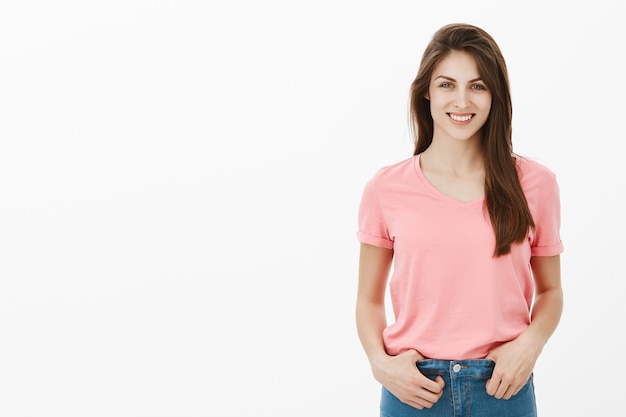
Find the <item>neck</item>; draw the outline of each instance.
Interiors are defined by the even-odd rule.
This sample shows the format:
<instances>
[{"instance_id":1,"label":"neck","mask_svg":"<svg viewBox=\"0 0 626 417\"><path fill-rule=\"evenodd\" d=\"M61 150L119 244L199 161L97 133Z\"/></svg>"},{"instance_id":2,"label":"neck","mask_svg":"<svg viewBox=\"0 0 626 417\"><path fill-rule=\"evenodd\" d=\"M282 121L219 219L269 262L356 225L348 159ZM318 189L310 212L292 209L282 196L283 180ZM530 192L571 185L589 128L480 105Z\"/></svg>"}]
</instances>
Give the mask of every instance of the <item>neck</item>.
<instances>
[{"instance_id":1,"label":"neck","mask_svg":"<svg viewBox=\"0 0 626 417\"><path fill-rule=\"evenodd\" d=\"M482 154L477 140L457 141L459 140L449 141L437 140L434 137L431 144L422 154L421 158L426 160L430 166L436 167L440 170L457 173L470 173L478 171L483 171L484 167Z\"/></svg>"}]
</instances>

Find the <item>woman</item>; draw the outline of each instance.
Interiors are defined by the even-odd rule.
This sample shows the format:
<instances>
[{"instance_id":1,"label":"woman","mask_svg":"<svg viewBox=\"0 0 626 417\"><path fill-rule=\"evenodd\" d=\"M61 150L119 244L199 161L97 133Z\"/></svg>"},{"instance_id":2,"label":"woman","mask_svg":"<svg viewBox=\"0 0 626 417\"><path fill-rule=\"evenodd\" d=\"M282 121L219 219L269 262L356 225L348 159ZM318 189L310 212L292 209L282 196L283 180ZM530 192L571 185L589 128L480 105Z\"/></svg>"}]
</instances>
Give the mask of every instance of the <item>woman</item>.
<instances>
[{"instance_id":1,"label":"woman","mask_svg":"<svg viewBox=\"0 0 626 417\"><path fill-rule=\"evenodd\" d=\"M540 353L557 326L562 312L562 292L560 280L560 207L558 186L554 174L543 165L513 153L511 135L512 108L506 63L497 44L486 31L468 24L450 24L437 31L425 51L410 93L410 115L416 141L414 156L379 170L365 187L359 211L360 258L356 318L358 334L376 379L382 384L381 416L536 416L532 370ZM393 269L389 289L396 321L387 324L384 304L387 279Z\"/></svg>"}]
</instances>

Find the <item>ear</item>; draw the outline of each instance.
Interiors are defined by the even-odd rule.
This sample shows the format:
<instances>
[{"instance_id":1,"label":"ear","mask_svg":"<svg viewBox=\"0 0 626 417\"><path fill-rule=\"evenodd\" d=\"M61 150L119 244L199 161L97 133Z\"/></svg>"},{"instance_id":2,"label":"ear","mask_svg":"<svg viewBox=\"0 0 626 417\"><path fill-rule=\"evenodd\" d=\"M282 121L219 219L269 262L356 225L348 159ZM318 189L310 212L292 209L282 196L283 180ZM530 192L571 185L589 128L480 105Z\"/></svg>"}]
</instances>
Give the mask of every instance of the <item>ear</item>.
<instances>
[{"instance_id":1,"label":"ear","mask_svg":"<svg viewBox=\"0 0 626 417\"><path fill-rule=\"evenodd\" d=\"M428 90L424 96L425 99L429 101L430 99L429 93Z\"/></svg>"}]
</instances>

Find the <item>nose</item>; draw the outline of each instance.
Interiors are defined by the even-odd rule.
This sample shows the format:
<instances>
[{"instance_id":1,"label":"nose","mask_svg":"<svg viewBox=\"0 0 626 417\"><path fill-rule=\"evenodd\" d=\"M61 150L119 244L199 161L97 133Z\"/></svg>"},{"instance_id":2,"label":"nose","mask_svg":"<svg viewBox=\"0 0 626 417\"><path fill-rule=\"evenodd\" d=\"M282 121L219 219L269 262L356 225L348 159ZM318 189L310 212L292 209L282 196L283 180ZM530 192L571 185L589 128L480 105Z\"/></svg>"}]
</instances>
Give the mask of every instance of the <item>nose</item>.
<instances>
[{"instance_id":1,"label":"nose","mask_svg":"<svg viewBox=\"0 0 626 417\"><path fill-rule=\"evenodd\" d=\"M454 99L454 103L456 107L460 108L464 108L468 106L469 101L469 97L468 92L464 89L457 89L456 92Z\"/></svg>"}]
</instances>

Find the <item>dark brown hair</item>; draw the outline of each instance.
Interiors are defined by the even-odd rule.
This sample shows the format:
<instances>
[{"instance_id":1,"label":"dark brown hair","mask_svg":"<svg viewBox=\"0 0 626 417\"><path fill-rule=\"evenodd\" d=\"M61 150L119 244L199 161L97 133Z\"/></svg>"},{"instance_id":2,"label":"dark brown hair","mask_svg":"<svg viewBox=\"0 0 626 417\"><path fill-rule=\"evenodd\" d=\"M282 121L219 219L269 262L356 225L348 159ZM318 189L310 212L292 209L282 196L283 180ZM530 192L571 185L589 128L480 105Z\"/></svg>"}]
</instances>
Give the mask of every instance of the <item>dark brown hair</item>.
<instances>
[{"instance_id":1,"label":"dark brown hair","mask_svg":"<svg viewBox=\"0 0 626 417\"><path fill-rule=\"evenodd\" d=\"M489 116L481 130L481 149L484 161L485 175L485 205L493 226L496 240L494 256L509 254L512 243L522 243L526 238L530 229L534 227L534 222L520 184L512 148L512 108L507 67L501 51L492 37L482 29L468 24L450 24L443 27L436 32L424 52L416 78L411 85L409 114L412 131L415 141L414 155L421 153L430 146L433 136L433 121L430 111L430 102L426 98L434 67L452 51L465 51L475 58L480 76L492 94L492 102Z\"/></svg>"}]
</instances>

